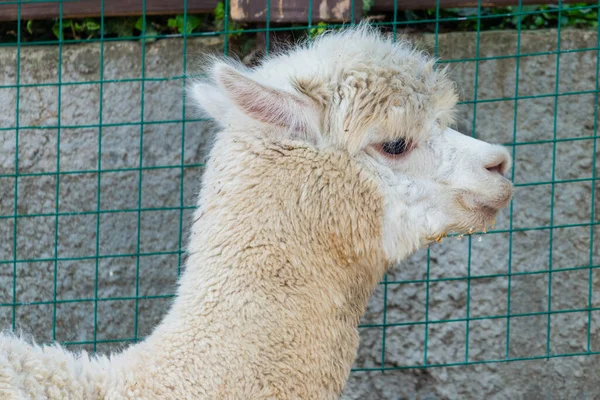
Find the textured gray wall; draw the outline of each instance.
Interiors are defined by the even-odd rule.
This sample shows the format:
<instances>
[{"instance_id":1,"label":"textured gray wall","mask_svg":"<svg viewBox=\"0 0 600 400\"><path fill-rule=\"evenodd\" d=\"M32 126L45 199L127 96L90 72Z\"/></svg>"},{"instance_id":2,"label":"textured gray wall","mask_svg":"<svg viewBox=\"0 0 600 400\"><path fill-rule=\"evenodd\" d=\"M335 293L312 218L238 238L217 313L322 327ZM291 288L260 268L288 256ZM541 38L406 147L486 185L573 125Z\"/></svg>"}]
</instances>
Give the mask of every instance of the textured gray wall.
<instances>
[{"instance_id":1,"label":"textured gray wall","mask_svg":"<svg viewBox=\"0 0 600 400\"><path fill-rule=\"evenodd\" d=\"M177 168L143 169L141 190L140 251L173 253L140 257L138 294L151 296L172 294L178 267L179 210L152 210L180 206L181 138L185 132L184 164L201 164L214 129L210 122L180 123L183 114L193 118L193 110L183 110L180 79L145 81L143 120L168 122L143 125L143 167L173 166ZM595 398L600 396L599 356L398 371L352 373L345 396L349 399L452 398ZM104 49L104 80L135 79L128 82L109 82L103 85L102 169L129 169L101 174L100 209L126 211L100 214L98 253L104 256L136 253L138 216L137 209L140 144L141 93L142 49L139 43L106 43ZM100 91L100 45L64 46L61 80L85 84L61 86L60 171L91 171L98 167ZM519 100L515 120L516 58L480 61L477 100L505 98L509 100L479 103L476 108L476 136L493 142L511 143L516 119L517 142L550 140L554 133L554 96ZM20 88L19 173L54 172L57 164L57 128L50 128L58 124L58 86L25 86ZM126 299L98 302L99 352L118 349L122 344L109 341L134 336L136 257L102 257L98 264L98 297ZM95 256L96 252L96 215L67 214L97 209L98 180L95 172L61 175L59 184L58 259ZM512 272L544 271L549 268L550 230L526 230L550 224L551 185L519 186L514 203L513 228L525 230L512 233ZM23 176L18 179L18 213L46 215L18 220L16 244L17 260L54 257L56 175L39 176ZM506 315L509 282L507 276L482 279L462 279L430 283L428 320L465 319L468 305L470 317ZM93 340L95 259L81 260L61 260L56 263L57 300L88 299L84 302L62 302L57 305L56 340L65 341ZM0 130L0 260L13 260L13 219L1 218L14 212L15 130ZM594 93L559 96L556 114L557 138L594 136ZM554 200L554 225L590 223L592 184L591 180L556 184ZM423 359L425 324L386 328L384 366L418 365ZM511 234L495 233L471 241L470 271L472 276L507 273ZM553 229L552 269L587 266L590 258L590 226ZM426 284L388 284L386 323L425 322ZM17 303L46 302L53 299L54 261L17 262ZM469 361L497 359L505 356L507 319L497 318L469 322ZM428 325L428 363L464 362L466 321ZM541 356L546 352L547 315L510 318L510 357ZM520 58L519 97L555 93L556 54L540 54ZM559 93L595 90L596 51L564 53L560 56ZM583 352L587 347L588 312L552 314L551 349L553 353ZM588 305L589 270L577 269L552 274L552 310L583 309ZM552 142L516 146L515 182L522 184L552 180ZM547 311L548 301L548 273L513 276L510 297L512 314ZM560 181L591 177L592 172L593 140L557 142L555 178ZM430 279L467 276L469 266L469 240L448 239L431 248ZM145 78L180 77L183 70L183 45L179 40L164 40L146 45ZM20 84L57 83L58 47L22 47ZM52 303L17 306L16 324L40 340L52 340ZM476 58L476 34L444 34L439 37L440 56L444 59ZM362 329L357 368L382 367L382 328ZM481 33L479 57L516 54L517 36L510 32ZM170 298L139 300L139 335L146 335L164 314ZM522 33L520 53L554 52L557 44L555 31ZM391 272L388 281L422 280L427 276L425 250ZM466 101L474 98L475 62L451 63L452 72ZM16 88L0 88L0 128L15 126ZM596 48L596 34L580 31L562 31L561 49ZM0 86L16 83L16 49L2 48L0 55ZM199 166L184 168L183 204L192 207L202 170ZM12 303L13 263L0 264L0 304ZM384 285L372 297L364 324L383 323ZM188 40L188 59L223 46L218 39ZM471 134L474 105L461 105L459 129ZM591 312L591 349L600 352L599 311ZM600 265L600 227L594 226L594 265ZM11 327L12 307L0 307L0 327ZM506 210L497 221L497 230L509 228L509 214ZM424 47L432 47L432 36L412 37ZM591 284L595 292L600 278L594 269ZM600 295L593 295L592 307L599 307ZM185 230L191 211L186 209L183 216ZM596 216L600 214L600 202L596 201Z\"/></svg>"}]
</instances>

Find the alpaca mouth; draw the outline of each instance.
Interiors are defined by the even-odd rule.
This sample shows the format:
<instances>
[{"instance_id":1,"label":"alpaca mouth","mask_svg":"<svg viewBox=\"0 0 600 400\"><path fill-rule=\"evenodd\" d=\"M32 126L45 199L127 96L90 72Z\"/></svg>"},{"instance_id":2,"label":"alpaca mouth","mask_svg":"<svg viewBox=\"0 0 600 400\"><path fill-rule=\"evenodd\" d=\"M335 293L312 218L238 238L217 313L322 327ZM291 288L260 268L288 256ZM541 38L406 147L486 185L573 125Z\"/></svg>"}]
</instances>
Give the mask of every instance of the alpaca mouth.
<instances>
[{"instance_id":1,"label":"alpaca mouth","mask_svg":"<svg viewBox=\"0 0 600 400\"><path fill-rule=\"evenodd\" d=\"M505 196L501 199L483 200L477 200L473 201L470 205L466 207L470 212L474 212L483 216L487 218L491 219L495 218L498 213L509 203L511 196Z\"/></svg>"},{"instance_id":2,"label":"alpaca mouth","mask_svg":"<svg viewBox=\"0 0 600 400\"><path fill-rule=\"evenodd\" d=\"M483 195L469 191L461 193L458 197L458 203L465 209L470 212L475 213L481 216L485 219L494 219L499 212L508 205L512 197L513 192L512 185L509 180L504 180L502 184L501 190L492 195Z\"/></svg>"},{"instance_id":3,"label":"alpaca mouth","mask_svg":"<svg viewBox=\"0 0 600 400\"><path fill-rule=\"evenodd\" d=\"M467 212L467 215L462 214L459 221L448 227L442 233L427 236L425 240L429 243L434 242L440 242L451 233L456 233L460 238L464 235L471 235L478 231L486 233L489 225L493 229L495 224L495 220L498 214L509 202L512 196L512 190L508 193L500 197L482 199L480 195L468 192L463 193L457 197L457 201L463 210Z\"/></svg>"},{"instance_id":4,"label":"alpaca mouth","mask_svg":"<svg viewBox=\"0 0 600 400\"><path fill-rule=\"evenodd\" d=\"M476 204L475 210L483 214L487 215L494 216L500 211L507 206L510 201L511 197L511 193L509 193L501 197L488 200L480 200L475 202Z\"/></svg>"},{"instance_id":5,"label":"alpaca mouth","mask_svg":"<svg viewBox=\"0 0 600 400\"><path fill-rule=\"evenodd\" d=\"M487 220L491 220L495 218L499 212L503 207L498 207L498 208L486 205L481 205L478 209L477 211Z\"/></svg>"}]
</instances>

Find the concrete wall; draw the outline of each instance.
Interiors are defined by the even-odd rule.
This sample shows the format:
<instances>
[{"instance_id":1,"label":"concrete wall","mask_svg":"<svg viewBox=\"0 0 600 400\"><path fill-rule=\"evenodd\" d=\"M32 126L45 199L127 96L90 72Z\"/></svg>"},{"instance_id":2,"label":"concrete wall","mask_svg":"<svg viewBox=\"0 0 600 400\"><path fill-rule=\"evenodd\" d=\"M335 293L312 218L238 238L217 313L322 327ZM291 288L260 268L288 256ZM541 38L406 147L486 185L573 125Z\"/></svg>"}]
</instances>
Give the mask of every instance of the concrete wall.
<instances>
[{"instance_id":1,"label":"concrete wall","mask_svg":"<svg viewBox=\"0 0 600 400\"><path fill-rule=\"evenodd\" d=\"M146 336L164 313L170 300L159 296L173 293L179 260L180 192L185 206L193 206L202 171L201 164L215 127L209 122L180 123L183 115L194 119L193 110L183 108L181 79L145 81L142 112L142 49L139 43L106 43L103 50L105 83L100 87L100 48L98 44L62 48L61 82L76 83L61 87L60 121L63 128L58 131L58 86L26 86L32 84L58 82L58 47L22 47L20 56L19 139L19 174L18 185L18 215L42 214L35 218L19 217L15 242L13 219L1 217L14 214L15 129L0 130L0 261L54 258L56 237L58 260L16 263L17 303L15 311L16 324L40 340L52 340L54 279L56 270L56 340L83 342L94 339L95 277L98 269L98 296L103 299L97 306L98 351L107 352L123 346L118 340L134 336L136 313L135 294L160 297L140 300L137 306L138 333ZM465 360L467 317L499 316L507 314L509 286L507 276L509 262L514 273L510 286L510 314L547 312L550 286L552 310L586 309L591 286L593 307L599 307L599 272L576 268L600 262L600 227L596 225L590 255L590 226L591 210L600 215L600 202L591 205L592 189L600 198L600 185L582 179L592 177L593 140L561 141L556 144L555 179L571 181L554 185L554 211L551 217L552 185L525 185L552 180L553 135L560 139L594 136L596 51L563 52L556 77L556 31L522 33L520 54L538 54L519 58L518 96L547 95L519 100L515 109L516 58L480 61L475 94L475 62L450 63L464 100L508 99L461 106L459 128L471 134L474 115L477 137L501 143L512 142L515 122L517 142L541 142L516 147L515 182L520 185L514 201L513 227L519 231L488 234L481 241L448 239L430 249L429 321L459 319L456 323L428 324L428 363L457 363ZM353 372L344 397L348 399L461 398L595 398L600 396L599 356L381 372ZM356 368L420 365L424 356L427 256L424 250L390 272L386 295L383 284L376 290L362 323L383 324L385 312L386 324L417 323L386 328L384 353L382 327L363 328ZM509 357L543 356L546 352L548 315L533 315L510 318ZM469 361L505 358L507 318L470 320L468 348ZM550 351L558 354L584 352L587 348L588 311L551 314ZM146 44L145 78L180 77L183 70L183 45L179 40L166 40ZM476 58L476 34L443 34L438 39L442 59ZM516 54L517 34L510 32L481 33L479 58ZM0 128L15 126L16 88L0 88ZM562 31L561 50L595 48L598 40L592 32ZM0 85L16 84L16 49L0 49ZM13 302L13 263L0 263L0 305ZM187 59L222 47L218 39L189 40ZM165 252L139 258L139 286L135 282L137 259L129 255L137 251L140 154L143 164L139 221L140 253ZM127 169L102 173L100 181L94 172L61 175L58 188L58 222L56 218L56 174L35 175L40 172L67 171L94 171L100 162L103 170ZM590 312L591 351L600 351L599 311ZM0 307L0 327L11 327L13 307ZM510 228L508 210L497 221L497 230ZM102 102L102 152L98 160L100 97ZM421 46L432 47L432 36L413 37ZM563 226L552 231L552 250L550 256L550 230L530 230L548 225ZM470 270L471 276L491 275L495 277L438 281L442 278L465 278ZM551 260L553 269L572 269L551 274L522 274L549 270ZM100 184L100 210L125 210L103 213L95 224ZM184 244L191 210L183 213ZM558 93L588 92L559 96L555 114L555 85L558 80ZM101 257L96 267L96 242ZM180 170L182 153L186 169ZM90 349L91 344L71 346ZM83 303L63 300L86 299ZM147 123L140 129L140 117Z\"/></svg>"}]
</instances>

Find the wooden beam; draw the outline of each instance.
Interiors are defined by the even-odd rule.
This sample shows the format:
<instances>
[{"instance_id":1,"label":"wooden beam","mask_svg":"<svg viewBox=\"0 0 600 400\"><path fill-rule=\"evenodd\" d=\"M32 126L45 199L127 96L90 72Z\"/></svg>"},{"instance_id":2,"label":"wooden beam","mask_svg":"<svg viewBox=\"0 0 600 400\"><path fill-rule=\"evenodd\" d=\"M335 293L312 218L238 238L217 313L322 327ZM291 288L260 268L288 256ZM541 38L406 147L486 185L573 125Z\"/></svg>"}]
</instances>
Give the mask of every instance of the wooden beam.
<instances>
[{"instance_id":1,"label":"wooden beam","mask_svg":"<svg viewBox=\"0 0 600 400\"><path fill-rule=\"evenodd\" d=\"M58 18L60 14L60 6L58 0L50 0L46 2L21 2L21 20L43 19ZM64 18L99 17L101 13L101 0L63 0L62 5L62 14ZM142 0L104 0L104 13L105 17L122 16L137 16L143 14ZM146 0L146 15L163 15L184 13L184 0ZM212 13L219 0L187 0L187 13ZM18 16L18 5L16 0L0 0L0 20L16 20Z\"/></svg>"},{"instance_id":2,"label":"wooden beam","mask_svg":"<svg viewBox=\"0 0 600 400\"><path fill-rule=\"evenodd\" d=\"M437 5L437 0L397 0L397 8L400 10L412 10L435 9ZM478 0L439 0L440 8L457 8L478 7ZM516 6L520 2L517 0L481 0L481 7L491 7ZM394 11L394 0L375 0L372 11ZM549 1L539 0L522 0L522 5L538 5L550 3ZM588 3L596 3L596 0L563 0L563 3L575 3L579 2Z\"/></svg>"},{"instance_id":3,"label":"wooden beam","mask_svg":"<svg viewBox=\"0 0 600 400\"><path fill-rule=\"evenodd\" d=\"M347 22L351 20L351 0L271 0L270 21L278 23L306 23L308 19L309 2L312 1L313 9L313 22ZM231 15L233 20L240 22L250 22L257 23L266 22L267 0L231 0ZM24 0L20 7L21 20L56 18L60 16L60 4L58 0L49 0L45 2L28 2ZM97 17L101 15L101 0L62 0L62 14L64 18ZM143 0L104 0L104 13L105 17L122 16L137 16L142 14ZM388 12L393 10L395 1L399 10L415 10L436 8L437 0L375 0L372 11ZM184 13L184 0L146 0L146 15L163 15ZM219 0L187 0L187 13L212 13ZM18 0L0 0L0 21L16 20L18 15ZM477 7L478 0L439 0L441 8L460 7ZM481 7L517 5L519 0L481 0ZM354 0L354 20L360 19L362 15L362 0ZM544 0L522 0L523 5L544 4ZM563 3L573 3L577 2L594 3L596 0L563 0Z\"/></svg>"},{"instance_id":4,"label":"wooden beam","mask_svg":"<svg viewBox=\"0 0 600 400\"><path fill-rule=\"evenodd\" d=\"M308 19L310 3L312 1L312 21L316 23L319 22L350 22L354 16L354 21L358 21L362 16L362 0L284 0L285 1L270 0L270 21L276 23L307 23ZM239 22L256 23L264 23L267 19L267 0L231 0L231 13L232 19ZM354 13L352 16L352 3L354 3Z\"/></svg>"}]
</instances>

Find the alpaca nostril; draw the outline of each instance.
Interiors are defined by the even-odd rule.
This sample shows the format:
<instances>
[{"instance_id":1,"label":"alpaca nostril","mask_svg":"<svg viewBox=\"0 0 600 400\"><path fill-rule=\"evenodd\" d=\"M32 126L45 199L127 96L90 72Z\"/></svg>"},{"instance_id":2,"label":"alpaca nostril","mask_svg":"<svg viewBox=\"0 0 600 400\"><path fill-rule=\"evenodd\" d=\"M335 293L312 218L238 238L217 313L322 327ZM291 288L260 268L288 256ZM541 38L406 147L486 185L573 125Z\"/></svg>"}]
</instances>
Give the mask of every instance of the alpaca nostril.
<instances>
[{"instance_id":1,"label":"alpaca nostril","mask_svg":"<svg viewBox=\"0 0 600 400\"><path fill-rule=\"evenodd\" d=\"M502 165L500 164L492 167L486 167L486 168L489 172L496 173L501 174L499 175L504 175L502 172Z\"/></svg>"},{"instance_id":2,"label":"alpaca nostril","mask_svg":"<svg viewBox=\"0 0 600 400\"><path fill-rule=\"evenodd\" d=\"M484 168L490 172L499 174L504 177L508 169L509 165L509 157L506 153L502 152L502 153L497 155L492 161L487 164Z\"/></svg>"}]
</instances>

